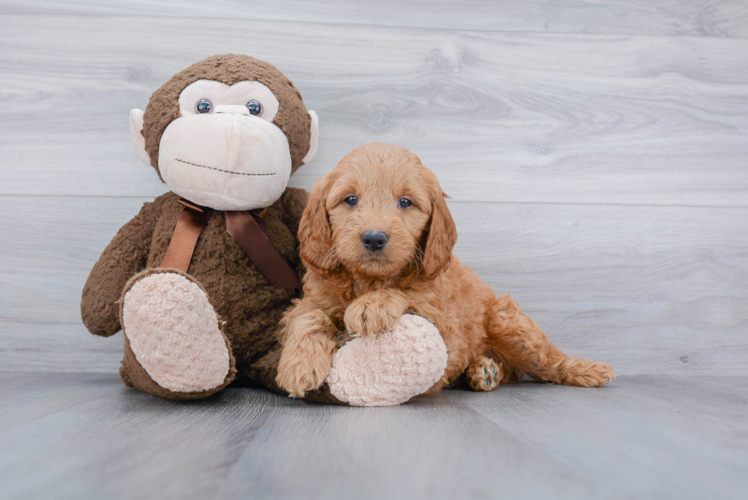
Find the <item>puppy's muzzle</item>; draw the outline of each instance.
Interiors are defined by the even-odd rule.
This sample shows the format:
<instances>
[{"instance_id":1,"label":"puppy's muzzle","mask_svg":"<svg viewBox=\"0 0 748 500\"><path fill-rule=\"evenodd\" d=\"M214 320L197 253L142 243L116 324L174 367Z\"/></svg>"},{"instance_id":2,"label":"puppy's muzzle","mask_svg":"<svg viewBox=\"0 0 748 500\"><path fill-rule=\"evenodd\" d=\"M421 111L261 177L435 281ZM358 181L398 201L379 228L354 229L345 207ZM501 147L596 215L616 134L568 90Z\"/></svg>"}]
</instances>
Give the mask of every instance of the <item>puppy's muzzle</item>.
<instances>
[{"instance_id":1,"label":"puppy's muzzle","mask_svg":"<svg viewBox=\"0 0 748 500\"><path fill-rule=\"evenodd\" d=\"M361 240L363 245L368 251L372 252L376 252L382 250L386 245L388 240L388 236L386 233L379 231L367 231L361 236Z\"/></svg>"}]
</instances>

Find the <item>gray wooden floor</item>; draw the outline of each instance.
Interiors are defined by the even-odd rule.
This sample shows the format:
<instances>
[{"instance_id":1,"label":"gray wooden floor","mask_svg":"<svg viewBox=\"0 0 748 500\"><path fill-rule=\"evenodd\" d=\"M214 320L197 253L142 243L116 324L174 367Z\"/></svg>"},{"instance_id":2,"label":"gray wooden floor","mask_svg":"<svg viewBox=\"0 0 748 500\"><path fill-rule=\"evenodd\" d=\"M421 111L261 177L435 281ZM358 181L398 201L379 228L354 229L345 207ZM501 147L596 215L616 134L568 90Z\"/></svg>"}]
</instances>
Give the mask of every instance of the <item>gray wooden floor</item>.
<instances>
[{"instance_id":1,"label":"gray wooden floor","mask_svg":"<svg viewBox=\"0 0 748 500\"><path fill-rule=\"evenodd\" d=\"M744 499L748 497L748 377L657 378L625 376L597 391L532 383L506 386L486 395L454 389L395 408L348 408L305 404L256 389L231 389L209 400L193 403L165 401L123 387L113 374L0 374L0 498L133 498L227 499L232 498L480 499L489 498L538 499Z\"/></svg>"},{"instance_id":2,"label":"gray wooden floor","mask_svg":"<svg viewBox=\"0 0 748 500\"><path fill-rule=\"evenodd\" d=\"M743 0L327 0L213 0L0 0L0 315L0 498L217 498L243 496L301 498L747 498L748 266L748 2ZM259 391L236 388L206 402L175 404L124 389L115 377L122 351L121 334L105 340L88 335L79 318L80 290L100 251L141 205L165 191L152 170L140 163L129 140L128 114L174 73L207 56L227 52L247 53L274 63L292 79L321 121L319 155L292 178L291 185L308 188L354 146L378 140L408 147L439 175L460 233L456 254L499 293L509 292L564 351L610 363L622 377L601 391L528 384L506 387L487 396L457 391L392 409L332 408L302 404Z\"/></svg>"}]
</instances>

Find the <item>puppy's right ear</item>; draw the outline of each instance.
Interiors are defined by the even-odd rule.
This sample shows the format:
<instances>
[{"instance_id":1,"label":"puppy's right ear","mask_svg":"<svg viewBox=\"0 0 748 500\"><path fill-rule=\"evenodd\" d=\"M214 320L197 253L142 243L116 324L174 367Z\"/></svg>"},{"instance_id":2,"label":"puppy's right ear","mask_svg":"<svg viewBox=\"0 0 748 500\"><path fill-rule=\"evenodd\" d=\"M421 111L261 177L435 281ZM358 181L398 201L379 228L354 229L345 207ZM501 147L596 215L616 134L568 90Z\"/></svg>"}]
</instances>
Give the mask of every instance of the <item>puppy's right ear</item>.
<instances>
[{"instance_id":1,"label":"puppy's right ear","mask_svg":"<svg viewBox=\"0 0 748 500\"><path fill-rule=\"evenodd\" d=\"M432 210L430 224L423 257L423 270L426 277L433 279L446 270L452 262L452 252L457 240L457 232L455 224L445 200L447 196L438 185L438 181L434 179L435 183L432 194Z\"/></svg>"},{"instance_id":2,"label":"puppy's right ear","mask_svg":"<svg viewBox=\"0 0 748 500\"><path fill-rule=\"evenodd\" d=\"M303 262L309 267L319 272L325 272L333 269L339 264L337 257L333 254L332 245L332 232L327 214L326 205L327 194L332 183L332 177L328 175L320 180L311 192L309 199L300 221L298 235L300 243L300 254Z\"/></svg>"}]
</instances>

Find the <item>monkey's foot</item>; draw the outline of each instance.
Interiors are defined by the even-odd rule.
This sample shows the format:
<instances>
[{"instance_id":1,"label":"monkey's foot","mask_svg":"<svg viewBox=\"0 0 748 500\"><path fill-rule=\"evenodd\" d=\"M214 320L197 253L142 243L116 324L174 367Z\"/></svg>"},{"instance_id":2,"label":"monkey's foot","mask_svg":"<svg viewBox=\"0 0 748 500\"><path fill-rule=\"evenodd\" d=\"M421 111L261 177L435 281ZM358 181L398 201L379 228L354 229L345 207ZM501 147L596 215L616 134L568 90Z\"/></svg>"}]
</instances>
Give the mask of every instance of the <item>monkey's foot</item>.
<instances>
[{"instance_id":1,"label":"monkey's foot","mask_svg":"<svg viewBox=\"0 0 748 500\"><path fill-rule=\"evenodd\" d=\"M372 336L357 337L344 345L335 353L331 370L326 380L332 395L342 401L354 406L386 406L397 405L425 392L442 377L447 365L447 349L437 328L427 320L419 316L404 314L392 328Z\"/></svg>"},{"instance_id":2,"label":"monkey's foot","mask_svg":"<svg viewBox=\"0 0 748 500\"><path fill-rule=\"evenodd\" d=\"M233 357L230 352L228 342L220 328L216 313L202 288L188 276L180 273L159 269L148 271L132 280L124 294L121 312L121 324L126 337L126 351L122 373L124 380L146 392L176 399L183 398L204 397L217 391L229 383L235 374ZM128 360L128 347L134 355L135 360Z\"/></svg>"}]
</instances>

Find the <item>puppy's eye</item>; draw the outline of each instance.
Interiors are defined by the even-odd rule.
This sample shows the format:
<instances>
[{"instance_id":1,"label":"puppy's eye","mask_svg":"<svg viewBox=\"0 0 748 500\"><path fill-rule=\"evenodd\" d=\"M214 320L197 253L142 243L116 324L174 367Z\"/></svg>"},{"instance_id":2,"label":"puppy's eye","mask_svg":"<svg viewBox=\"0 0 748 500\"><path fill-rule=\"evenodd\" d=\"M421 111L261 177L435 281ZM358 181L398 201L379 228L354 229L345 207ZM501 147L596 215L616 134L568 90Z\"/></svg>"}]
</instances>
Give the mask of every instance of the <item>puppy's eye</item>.
<instances>
[{"instance_id":1,"label":"puppy's eye","mask_svg":"<svg viewBox=\"0 0 748 500\"><path fill-rule=\"evenodd\" d=\"M352 206L356 206L358 202L358 198L355 196L350 196L346 198L345 197L344 201L347 205Z\"/></svg>"},{"instance_id":2,"label":"puppy's eye","mask_svg":"<svg viewBox=\"0 0 748 500\"><path fill-rule=\"evenodd\" d=\"M206 99L201 99L196 105L196 112L200 114L207 114L212 112L213 106L210 100Z\"/></svg>"},{"instance_id":3,"label":"puppy's eye","mask_svg":"<svg viewBox=\"0 0 748 500\"><path fill-rule=\"evenodd\" d=\"M246 106L249 111L251 115L257 116L261 116L263 111L263 107L261 103L256 100L252 100L248 102L247 101Z\"/></svg>"},{"instance_id":4,"label":"puppy's eye","mask_svg":"<svg viewBox=\"0 0 748 500\"><path fill-rule=\"evenodd\" d=\"M411 206L412 206L412 201L406 198L401 198L398 203L399 207L402 208L407 208Z\"/></svg>"}]
</instances>

